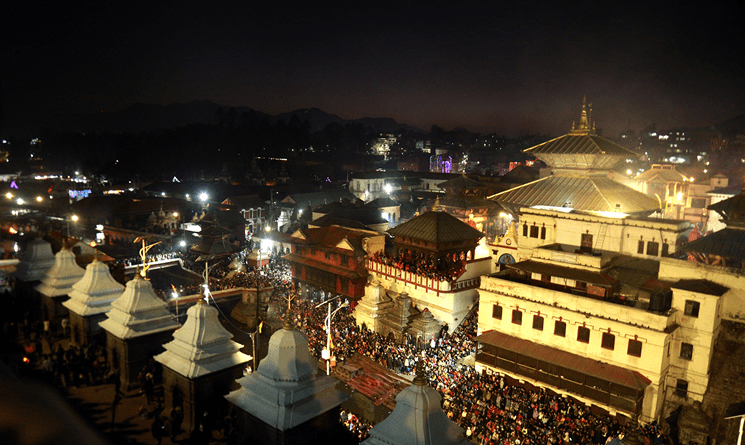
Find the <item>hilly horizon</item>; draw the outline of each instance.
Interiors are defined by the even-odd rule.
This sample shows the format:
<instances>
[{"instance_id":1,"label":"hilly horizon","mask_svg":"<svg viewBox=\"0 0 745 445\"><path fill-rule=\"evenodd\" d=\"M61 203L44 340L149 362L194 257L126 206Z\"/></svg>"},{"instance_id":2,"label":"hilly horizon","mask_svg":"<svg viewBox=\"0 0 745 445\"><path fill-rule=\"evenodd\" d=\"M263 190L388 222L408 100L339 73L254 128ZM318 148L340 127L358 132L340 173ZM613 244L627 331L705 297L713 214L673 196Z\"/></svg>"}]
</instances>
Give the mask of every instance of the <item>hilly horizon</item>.
<instances>
[{"instance_id":1,"label":"hilly horizon","mask_svg":"<svg viewBox=\"0 0 745 445\"><path fill-rule=\"evenodd\" d=\"M118 111L107 113L67 114L56 114L42 119L39 125L44 128L60 131L79 132L87 131L121 133L136 133L177 128L192 124L215 124L217 111L221 109L226 113L232 108L236 110L238 118L244 113L254 112L258 117L266 117L272 122L283 121L287 123L295 114L302 122L308 120L312 132L322 131L328 124L340 124L357 123L384 133L393 133L402 130L409 132L427 133L427 131L402 123L398 123L394 119L385 117L365 117L357 119L345 119L315 107L295 110L275 115L271 115L248 107L233 107L221 105L208 100L195 100L188 103L176 103L168 105L147 104L141 103L130 105Z\"/></svg>"}]
</instances>

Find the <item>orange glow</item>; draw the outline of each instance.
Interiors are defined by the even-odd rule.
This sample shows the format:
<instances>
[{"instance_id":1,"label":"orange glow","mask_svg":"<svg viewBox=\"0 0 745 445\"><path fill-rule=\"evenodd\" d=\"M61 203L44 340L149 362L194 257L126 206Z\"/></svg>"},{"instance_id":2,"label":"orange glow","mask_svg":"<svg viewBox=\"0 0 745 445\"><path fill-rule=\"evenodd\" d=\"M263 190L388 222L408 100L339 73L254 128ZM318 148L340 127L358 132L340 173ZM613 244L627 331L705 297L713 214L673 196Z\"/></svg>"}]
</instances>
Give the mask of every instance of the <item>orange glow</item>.
<instances>
[{"instance_id":1,"label":"orange glow","mask_svg":"<svg viewBox=\"0 0 745 445\"><path fill-rule=\"evenodd\" d=\"M8 230L10 234L16 234L18 232L14 227L10 227Z\"/></svg>"},{"instance_id":2,"label":"orange glow","mask_svg":"<svg viewBox=\"0 0 745 445\"><path fill-rule=\"evenodd\" d=\"M91 247L96 247L97 245L96 241L91 241L90 244Z\"/></svg>"},{"instance_id":3,"label":"orange glow","mask_svg":"<svg viewBox=\"0 0 745 445\"><path fill-rule=\"evenodd\" d=\"M24 362L22 363L30 363L30 361L28 357L23 357L22 361Z\"/></svg>"}]
</instances>

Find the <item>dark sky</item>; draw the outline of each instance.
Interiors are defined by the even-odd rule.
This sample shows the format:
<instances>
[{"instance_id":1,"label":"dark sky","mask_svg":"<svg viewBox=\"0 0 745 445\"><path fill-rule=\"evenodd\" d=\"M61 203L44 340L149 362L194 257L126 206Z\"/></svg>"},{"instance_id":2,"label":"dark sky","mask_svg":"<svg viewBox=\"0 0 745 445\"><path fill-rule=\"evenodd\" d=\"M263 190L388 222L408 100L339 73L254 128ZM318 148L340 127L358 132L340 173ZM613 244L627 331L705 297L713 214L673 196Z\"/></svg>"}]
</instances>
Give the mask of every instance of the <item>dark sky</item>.
<instances>
[{"instance_id":1,"label":"dark sky","mask_svg":"<svg viewBox=\"0 0 745 445\"><path fill-rule=\"evenodd\" d=\"M513 135L529 132L564 134L578 117L583 95L593 104L595 121L610 136L628 127L639 129L653 122L660 128L685 125L705 125L745 113L745 79L742 19L745 8L733 2L666 2L660 6L632 5L628 2L556 2L536 3L514 2L428 2L405 6L375 2L350 2L340 7L312 1L296 7L292 2L226 2L216 1L142 2L38 2L29 0L4 6L1 56L2 118L41 112L111 112L137 102L164 104L206 99L229 106L247 106L272 114L313 106L346 118L387 117L428 130L432 124Z\"/></svg>"}]
</instances>

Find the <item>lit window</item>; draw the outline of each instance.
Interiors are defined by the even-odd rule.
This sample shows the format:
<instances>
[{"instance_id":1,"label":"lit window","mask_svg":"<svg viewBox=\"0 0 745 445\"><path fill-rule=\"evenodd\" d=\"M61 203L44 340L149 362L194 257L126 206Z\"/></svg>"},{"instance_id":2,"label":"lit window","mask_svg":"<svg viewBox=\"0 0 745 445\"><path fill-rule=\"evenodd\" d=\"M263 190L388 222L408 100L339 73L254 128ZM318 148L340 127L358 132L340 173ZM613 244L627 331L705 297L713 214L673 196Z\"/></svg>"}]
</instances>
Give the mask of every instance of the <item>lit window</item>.
<instances>
[{"instance_id":1,"label":"lit window","mask_svg":"<svg viewBox=\"0 0 745 445\"><path fill-rule=\"evenodd\" d=\"M605 349L609 349L612 350L614 349L615 341L615 337L613 334L607 333L603 333L601 343L601 347Z\"/></svg>"}]
</instances>

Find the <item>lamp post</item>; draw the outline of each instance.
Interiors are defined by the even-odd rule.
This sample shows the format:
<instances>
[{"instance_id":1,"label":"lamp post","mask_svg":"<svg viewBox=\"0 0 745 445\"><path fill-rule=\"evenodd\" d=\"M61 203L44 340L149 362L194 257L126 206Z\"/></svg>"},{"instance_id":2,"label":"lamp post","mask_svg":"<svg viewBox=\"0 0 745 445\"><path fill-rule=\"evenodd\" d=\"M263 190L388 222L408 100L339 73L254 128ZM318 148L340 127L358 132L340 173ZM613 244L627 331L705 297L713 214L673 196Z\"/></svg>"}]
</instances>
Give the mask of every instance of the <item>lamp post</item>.
<instances>
[{"instance_id":1,"label":"lamp post","mask_svg":"<svg viewBox=\"0 0 745 445\"><path fill-rule=\"evenodd\" d=\"M78 216L74 214L70 216L69 216L66 221L67 225L67 234L68 238L71 236L70 231L70 220L74 221L72 222L77 222L79 218L78 217Z\"/></svg>"},{"instance_id":2,"label":"lamp post","mask_svg":"<svg viewBox=\"0 0 745 445\"><path fill-rule=\"evenodd\" d=\"M331 302L341 298L341 295L334 298L328 300L317 305L316 305L315 309L325 304L327 305L328 310L328 314L325 320L325 325L327 333L327 343L326 348L322 351L322 356L326 361L326 369L327 375L330 375L331 346L331 320L333 316L340 310L348 305L346 302L344 303L332 312L331 309Z\"/></svg>"}]
</instances>

